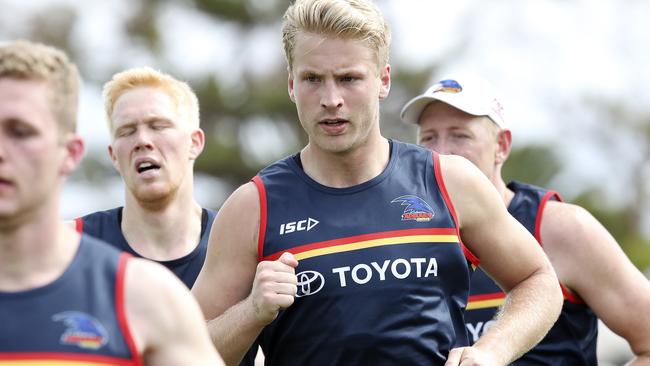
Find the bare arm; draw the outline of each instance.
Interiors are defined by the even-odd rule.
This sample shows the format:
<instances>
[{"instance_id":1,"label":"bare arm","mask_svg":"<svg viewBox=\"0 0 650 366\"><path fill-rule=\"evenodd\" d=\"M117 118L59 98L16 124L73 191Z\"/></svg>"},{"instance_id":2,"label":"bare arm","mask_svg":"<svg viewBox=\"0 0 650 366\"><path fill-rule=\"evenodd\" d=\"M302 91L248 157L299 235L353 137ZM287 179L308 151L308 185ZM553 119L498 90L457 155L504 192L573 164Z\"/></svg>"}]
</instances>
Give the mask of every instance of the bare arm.
<instances>
[{"instance_id":1,"label":"bare arm","mask_svg":"<svg viewBox=\"0 0 650 366\"><path fill-rule=\"evenodd\" d=\"M548 260L532 235L508 213L501 198L492 184L475 166L465 159L457 156L440 156L442 172L446 186L457 213L462 241L471 251L481 259L481 267L508 293L505 302L493 326L471 347L453 350L446 365L459 365L461 361L474 361L478 364L507 364L520 356L542 339L558 317L563 302L557 278Z\"/></svg>"},{"instance_id":2,"label":"bare arm","mask_svg":"<svg viewBox=\"0 0 650 366\"><path fill-rule=\"evenodd\" d=\"M541 238L546 252L554 266L561 282L582 299L608 327L628 341L633 351L637 356L630 365L650 365L650 288L650 283L625 255L615 240L599 222L587 211L577 206L559 202L549 202L545 208L541 229Z\"/></svg>"},{"instance_id":3,"label":"bare arm","mask_svg":"<svg viewBox=\"0 0 650 366\"><path fill-rule=\"evenodd\" d=\"M136 346L146 365L159 366L169 366L185 364L211 366L224 364L222 360L210 342L209 336L198 305L184 285L170 272L159 264L143 259L130 259L126 268L125 283L125 303L126 313Z\"/></svg>"},{"instance_id":4,"label":"bare arm","mask_svg":"<svg viewBox=\"0 0 650 366\"><path fill-rule=\"evenodd\" d=\"M275 318L279 310L292 305L296 289L296 281L294 269L298 262L289 254L283 255L278 261L258 263L257 244L259 225L259 201L257 189L251 182L242 186L232 194L221 209L213 225L205 263L192 290L209 322L208 326L213 343L222 354L228 365L237 365L263 328Z\"/></svg>"}]
</instances>

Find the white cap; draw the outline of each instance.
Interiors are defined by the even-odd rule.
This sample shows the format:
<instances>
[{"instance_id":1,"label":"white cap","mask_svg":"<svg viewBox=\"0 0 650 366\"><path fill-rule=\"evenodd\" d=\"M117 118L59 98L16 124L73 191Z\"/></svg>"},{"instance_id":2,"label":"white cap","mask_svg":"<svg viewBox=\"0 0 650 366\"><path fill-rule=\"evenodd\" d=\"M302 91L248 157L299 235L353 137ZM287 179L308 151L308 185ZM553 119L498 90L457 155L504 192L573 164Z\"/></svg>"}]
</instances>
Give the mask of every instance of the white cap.
<instances>
[{"instance_id":1,"label":"white cap","mask_svg":"<svg viewBox=\"0 0 650 366\"><path fill-rule=\"evenodd\" d=\"M462 74L453 74L445 77L431 87L422 94L409 101L403 108L400 114L402 121L408 123L418 124L420 115L427 106L429 104L434 101L441 101L469 114L476 116L487 116L501 128L507 128L503 115L503 107L496 95L492 86L485 80L478 77Z\"/></svg>"}]
</instances>

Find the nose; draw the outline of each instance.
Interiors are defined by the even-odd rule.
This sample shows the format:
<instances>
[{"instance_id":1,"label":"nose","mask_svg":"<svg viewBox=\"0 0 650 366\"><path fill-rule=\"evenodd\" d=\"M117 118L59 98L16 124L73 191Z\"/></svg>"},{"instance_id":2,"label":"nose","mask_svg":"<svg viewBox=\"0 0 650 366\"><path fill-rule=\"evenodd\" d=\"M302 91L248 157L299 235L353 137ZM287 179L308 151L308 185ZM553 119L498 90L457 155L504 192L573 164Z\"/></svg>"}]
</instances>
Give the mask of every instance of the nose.
<instances>
[{"instance_id":1,"label":"nose","mask_svg":"<svg viewBox=\"0 0 650 366\"><path fill-rule=\"evenodd\" d=\"M335 81L327 80L324 84L321 90L321 106L326 109L340 108L343 104L343 99L338 86Z\"/></svg>"},{"instance_id":2,"label":"nose","mask_svg":"<svg viewBox=\"0 0 650 366\"><path fill-rule=\"evenodd\" d=\"M434 138L424 143L425 147L426 147L440 154L447 155L453 154L454 150L452 144L447 143L444 138Z\"/></svg>"},{"instance_id":3,"label":"nose","mask_svg":"<svg viewBox=\"0 0 650 366\"><path fill-rule=\"evenodd\" d=\"M446 143L444 139L438 139L437 143L435 145L434 150L439 153L444 155L453 154L453 149L451 145L451 144Z\"/></svg>"},{"instance_id":4,"label":"nose","mask_svg":"<svg viewBox=\"0 0 650 366\"><path fill-rule=\"evenodd\" d=\"M153 149L153 145L151 139L151 138L146 128L139 128L135 134L135 149L136 151L143 150L143 149L148 150Z\"/></svg>"}]
</instances>

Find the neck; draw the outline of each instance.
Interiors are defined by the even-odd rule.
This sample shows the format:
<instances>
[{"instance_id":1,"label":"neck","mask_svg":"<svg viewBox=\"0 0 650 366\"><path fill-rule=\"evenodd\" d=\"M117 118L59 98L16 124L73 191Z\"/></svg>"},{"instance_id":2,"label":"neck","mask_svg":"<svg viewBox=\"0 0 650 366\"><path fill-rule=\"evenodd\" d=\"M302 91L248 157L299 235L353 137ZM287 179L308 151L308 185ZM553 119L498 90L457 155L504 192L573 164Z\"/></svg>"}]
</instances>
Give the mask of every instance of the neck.
<instances>
[{"instance_id":1,"label":"neck","mask_svg":"<svg viewBox=\"0 0 650 366\"><path fill-rule=\"evenodd\" d=\"M500 169L494 173L494 175L490 179L501 197L507 208L514 196L514 192L507 188L507 186L503 179L501 175Z\"/></svg>"},{"instance_id":2,"label":"neck","mask_svg":"<svg viewBox=\"0 0 650 366\"><path fill-rule=\"evenodd\" d=\"M23 291L43 286L57 279L65 270L73 259L79 244L79 234L58 218L58 204L52 200L39 207L37 211L22 216L20 220L5 221L0 228L0 280L0 291Z\"/></svg>"},{"instance_id":3,"label":"neck","mask_svg":"<svg viewBox=\"0 0 650 366\"><path fill-rule=\"evenodd\" d=\"M364 145L352 150L337 154L324 151L309 143L301 152L301 159L305 173L313 179L323 185L335 188L346 188L366 182L381 174L388 164L390 157L390 147L388 141L380 135L378 138L370 139Z\"/></svg>"},{"instance_id":4,"label":"neck","mask_svg":"<svg viewBox=\"0 0 650 366\"><path fill-rule=\"evenodd\" d=\"M202 209L198 203L193 199L191 190L176 193L173 198L165 198L157 203L148 202L144 203L138 201L128 193L122 216L121 228L128 243L136 252L146 258L161 261L173 260L185 256L194 250L200 241Z\"/></svg>"}]
</instances>

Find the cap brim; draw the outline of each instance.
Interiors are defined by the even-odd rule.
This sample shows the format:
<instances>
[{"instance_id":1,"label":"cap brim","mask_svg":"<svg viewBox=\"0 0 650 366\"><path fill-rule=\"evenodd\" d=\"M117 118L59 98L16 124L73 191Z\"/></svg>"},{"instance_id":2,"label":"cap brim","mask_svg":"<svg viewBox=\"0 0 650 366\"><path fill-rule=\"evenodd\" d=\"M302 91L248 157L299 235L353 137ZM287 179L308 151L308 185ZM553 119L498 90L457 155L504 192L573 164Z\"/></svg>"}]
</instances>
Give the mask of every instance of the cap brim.
<instances>
[{"instance_id":1,"label":"cap brim","mask_svg":"<svg viewBox=\"0 0 650 366\"><path fill-rule=\"evenodd\" d=\"M402 109L400 113L400 117L404 123L418 124L419 118L426 106L437 99L432 97L428 95L421 95L414 98L407 103Z\"/></svg>"},{"instance_id":2,"label":"cap brim","mask_svg":"<svg viewBox=\"0 0 650 366\"><path fill-rule=\"evenodd\" d=\"M488 115L491 112L487 111L473 109L465 103L466 99L459 97L459 94L438 92L430 95L421 95L408 102L403 108L400 114L402 121L406 123L418 124L420 116L428 104L435 101L441 101L471 115L478 116Z\"/></svg>"}]
</instances>

